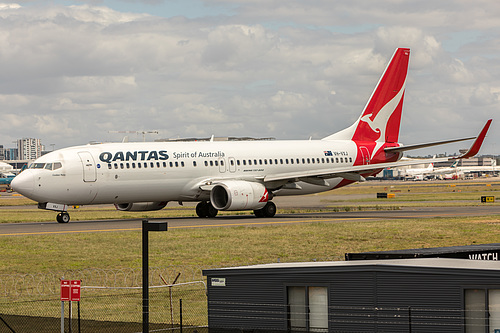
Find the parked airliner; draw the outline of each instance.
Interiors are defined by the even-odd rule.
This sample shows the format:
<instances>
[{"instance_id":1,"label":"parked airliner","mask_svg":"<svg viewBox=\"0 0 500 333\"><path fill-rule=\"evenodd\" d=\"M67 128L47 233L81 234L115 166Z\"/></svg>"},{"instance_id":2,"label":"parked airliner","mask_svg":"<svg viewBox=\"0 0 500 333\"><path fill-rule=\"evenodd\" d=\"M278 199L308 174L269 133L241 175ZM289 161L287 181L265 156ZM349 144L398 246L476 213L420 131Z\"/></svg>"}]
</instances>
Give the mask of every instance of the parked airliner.
<instances>
[{"instance_id":1,"label":"parked airliner","mask_svg":"<svg viewBox=\"0 0 500 333\"><path fill-rule=\"evenodd\" d=\"M113 143L79 146L57 150L41 157L12 181L12 188L19 193L40 203L39 208L59 211L57 222L69 223L68 205L114 204L118 210L133 211L159 210L165 207L169 201L197 201L196 212L199 217L215 217L218 211L253 210L257 217L273 217L276 212L276 207L272 200L274 196L310 194L339 188L373 175L388 167L437 162L448 158L408 161L400 161L404 151L466 140L476 139L469 151L457 158L468 158L478 153L491 122L490 118L477 137L473 137L407 146L398 143L410 50L406 48L399 48L395 52L361 114L352 126L319 140L198 142Z\"/></svg>"}]
</instances>

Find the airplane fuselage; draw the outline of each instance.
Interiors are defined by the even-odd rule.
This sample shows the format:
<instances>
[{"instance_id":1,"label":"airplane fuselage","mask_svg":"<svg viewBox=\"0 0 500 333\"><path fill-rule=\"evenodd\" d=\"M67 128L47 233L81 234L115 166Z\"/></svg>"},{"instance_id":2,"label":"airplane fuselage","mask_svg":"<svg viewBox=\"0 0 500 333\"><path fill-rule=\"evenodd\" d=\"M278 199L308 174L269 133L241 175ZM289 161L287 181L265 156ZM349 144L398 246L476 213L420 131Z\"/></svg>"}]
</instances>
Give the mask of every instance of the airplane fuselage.
<instances>
[{"instance_id":1,"label":"airplane fuselage","mask_svg":"<svg viewBox=\"0 0 500 333\"><path fill-rule=\"evenodd\" d=\"M337 141L306 140L298 141L192 142L168 143L113 143L81 146L63 149L44 155L23 172L23 183L18 185L30 198L39 202L51 202L69 205L106 204L117 204L134 202L161 201L197 201L208 200L207 193L197 186L205 179L212 180L234 179L255 182L275 173L297 172L328 169L344 169L355 164L359 150L352 141ZM319 185L301 181L292 188L287 189L287 181L279 181L271 185L277 195L292 195L313 193L331 190L340 184L343 178L335 178Z\"/></svg>"}]
</instances>

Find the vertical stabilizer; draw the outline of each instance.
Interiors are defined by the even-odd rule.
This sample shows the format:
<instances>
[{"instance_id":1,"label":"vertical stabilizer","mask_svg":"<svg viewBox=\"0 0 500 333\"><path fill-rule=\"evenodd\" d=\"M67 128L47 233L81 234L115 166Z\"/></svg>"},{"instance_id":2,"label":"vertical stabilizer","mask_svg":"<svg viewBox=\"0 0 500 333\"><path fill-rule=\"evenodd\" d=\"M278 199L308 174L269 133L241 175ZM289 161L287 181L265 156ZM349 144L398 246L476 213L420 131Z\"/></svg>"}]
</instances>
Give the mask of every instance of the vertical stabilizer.
<instances>
[{"instance_id":1,"label":"vertical stabilizer","mask_svg":"<svg viewBox=\"0 0 500 333\"><path fill-rule=\"evenodd\" d=\"M361 115L355 123L350 127L325 138L322 140L353 140L359 142L363 141L370 142L398 142L400 125L407 73L409 61L410 49L406 48L398 48L395 52L366 105Z\"/></svg>"}]
</instances>

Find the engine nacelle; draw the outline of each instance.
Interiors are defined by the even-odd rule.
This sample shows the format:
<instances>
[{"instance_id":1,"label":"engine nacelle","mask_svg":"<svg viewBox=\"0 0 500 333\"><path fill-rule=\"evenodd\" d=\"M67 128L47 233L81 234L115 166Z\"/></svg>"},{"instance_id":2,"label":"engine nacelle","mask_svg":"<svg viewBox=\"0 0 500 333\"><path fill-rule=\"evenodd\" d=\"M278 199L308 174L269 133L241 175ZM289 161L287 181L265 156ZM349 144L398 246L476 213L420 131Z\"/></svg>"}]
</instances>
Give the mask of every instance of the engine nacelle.
<instances>
[{"instance_id":1,"label":"engine nacelle","mask_svg":"<svg viewBox=\"0 0 500 333\"><path fill-rule=\"evenodd\" d=\"M169 202L163 201L165 202L145 202L133 203L115 204L116 209L120 211L149 211L160 210L164 208L167 204Z\"/></svg>"},{"instance_id":2,"label":"engine nacelle","mask_svg":"<svg viewBox=\"0 0 500 333\"><path fill-rule=\"evenodd\" d=\"M218 183L213 187L210 196L211 205L218 210L227 210L231 211L238 210L255 210L263 208L266 204L268 202L269 196L268 192L265 186L259 183L246 181L231 180Z\"/></svg>"}]
</instances>

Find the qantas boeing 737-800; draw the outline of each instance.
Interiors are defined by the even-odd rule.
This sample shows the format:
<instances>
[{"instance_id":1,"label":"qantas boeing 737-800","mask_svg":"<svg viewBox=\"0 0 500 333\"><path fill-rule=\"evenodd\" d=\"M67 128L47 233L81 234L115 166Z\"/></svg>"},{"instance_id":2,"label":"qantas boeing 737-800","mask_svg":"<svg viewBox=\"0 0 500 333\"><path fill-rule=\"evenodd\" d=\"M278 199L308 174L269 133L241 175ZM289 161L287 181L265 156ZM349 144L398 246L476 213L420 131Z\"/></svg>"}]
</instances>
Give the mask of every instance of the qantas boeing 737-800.
<instances>
[{"instance_id":1,"label":"qantas boeing 737-800","mask_svg":"<svg viewBox=\"0 0 500 333\"><path fill-rule=\"evenodd\" d=\"M476 139L468 152L456 158L469 158L478 152L490 125L490 118L478 136L468 138L405 146L398 142L410 50L406 48L398 48L394 54L360 116L352 126L319 140L198 142L111 143L79 146L58 150L45 155L36 160L12 181L12 188L19 193L40 203L39 208L58 211L57 222L69 222L68 205L114 204L118 210L137 211L160 210L170 201L190 201L199 202L195 209L199 217L216 217L218 210L253 210L257 217L273 217L276 212L276 205L270 200L277 195L300 195L326 191L341 187L375 174L387 167L435 162L449 159L442 158L413 161L400 161L404 151L466 140Z\"/></svg>"}]
</instances>

